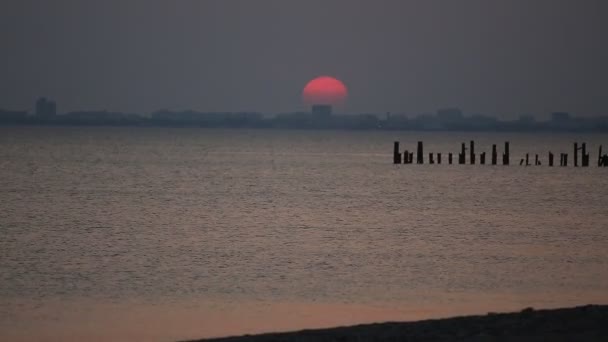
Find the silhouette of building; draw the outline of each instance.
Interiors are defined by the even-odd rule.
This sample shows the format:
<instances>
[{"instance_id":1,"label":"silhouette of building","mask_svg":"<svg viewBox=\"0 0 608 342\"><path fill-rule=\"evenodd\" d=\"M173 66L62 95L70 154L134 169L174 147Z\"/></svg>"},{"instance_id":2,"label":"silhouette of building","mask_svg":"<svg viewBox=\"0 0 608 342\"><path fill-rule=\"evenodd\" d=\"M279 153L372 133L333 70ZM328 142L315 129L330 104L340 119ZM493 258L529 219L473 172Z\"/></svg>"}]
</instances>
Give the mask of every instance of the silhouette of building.
<instances>
[{"instance_id":1,"label":"silhouette of building","mask_svg":"<svg viewBox=\"0 0 608 342\"><path fill-rule=\"evenodd\" d=\"M459 108L443 108L445 109L440 109L438 110L436 115L439 120L443 122L458 122L463 120L464 116L462 112Z\"/></svg>"},{"instance_id":2,"label":"silhouette of building","mask_svg":"<svg viewBox=\"0 0 608 342\"><path fill-rule=\"evenodd\" d=\"M332 112L332 106L330 105L325 105L317 104L312 106L312 115L315 117L319 117L326 118L331 116Z\"/></svg>"},{"instance_id":3,"label":"silhouette of building","mask_svg":"<svg viewBox=\"0 0 608 342\"><path fill-rule=\"evenodd\" d=\"M0 109L0 122L7 123L20 123L26 121L27 116L27 112L26 111L22 111L6 110Z\"/></svg>"},{"instance_id":4,"label":"silhouette of building","mask_svg":"<svg viewBox=\"0 0 608 342\"><path fill-rule=\"evenodd\" d=\"M553 122L560 123L568 122L571 118L569 113L567 112L555 112L551 114L551 119Z\"/></svg>"},{"instance_id":5,"label":"silhouette of building","mask_svg":"<svg viewBox=\"0 0 608 342\"><path fill-rule=\"evenodd\" d=\"M527 124L535 123L536 121L535 117L533 115L529 114L524 114L520 115L518 120L520 123Z\"/></svg>"},{"instance_id":6,"label":"silhouette of building","mask_svg":"<svg viewBox=\"0 0 608 342\"><path fill-rule=\"evenodd\" d=\"M46 118L54 117L56 114L56 103L53 101L47 100L46 98L42 97L43 98L39 98L36 102L36 115L37 117Z\"/></svg>"},{"instance_id":7,"label":"silhouette of building","mask_svg":"<svg viewBox=\"0 0 608 342\"><path fill-rule=\"evenodd\" d=\"M110 112L103 110L99 111L84 111L70 112L57 117L55 121L60 122L74 124L107 125L129 125L141 122L141 117L134 114L115 112Z\"/></svg>"}]
</instances>

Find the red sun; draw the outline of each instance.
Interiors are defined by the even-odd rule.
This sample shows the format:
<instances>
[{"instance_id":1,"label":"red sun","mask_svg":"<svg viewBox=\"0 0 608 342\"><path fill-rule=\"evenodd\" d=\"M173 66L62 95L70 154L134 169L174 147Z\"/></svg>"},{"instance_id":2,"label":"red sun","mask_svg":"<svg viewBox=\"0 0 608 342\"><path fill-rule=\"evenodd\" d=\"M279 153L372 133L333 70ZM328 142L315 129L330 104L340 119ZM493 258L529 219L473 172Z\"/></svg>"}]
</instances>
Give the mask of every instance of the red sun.
<instances>
[{"instance_id":1,"label":"red sun","mask_svg":"<svg viewBox=\"0 0 608 342\"><path fill-rule=\"evenodd\" d=\"M343 82L335 78L327 76L321 76L309 81L303 90L302 95L303 101L308 105L313 105L317 104L326 105L340 106L344 105L348 95L347 89Z\"/></svg>"}]
</instances>

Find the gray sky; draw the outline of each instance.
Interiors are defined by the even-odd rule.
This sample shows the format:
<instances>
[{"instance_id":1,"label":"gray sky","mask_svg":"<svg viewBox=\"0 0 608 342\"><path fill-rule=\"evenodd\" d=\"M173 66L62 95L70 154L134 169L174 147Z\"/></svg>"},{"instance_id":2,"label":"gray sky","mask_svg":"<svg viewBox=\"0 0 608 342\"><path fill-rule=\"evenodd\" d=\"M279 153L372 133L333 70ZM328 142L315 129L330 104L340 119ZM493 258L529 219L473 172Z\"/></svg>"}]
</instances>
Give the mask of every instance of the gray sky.
<instances>
[{"instance_id":1,"label":"gray sky","mask_svg":"<svg viewBox=\"0 0 608 342\"><path fill-rule=\"evenodd\" d=\"M200 0L196 1L66 0L3 0L0 4L0 108L31 109L37 96L47 96L56 99L60 111L84 109L102 109L145 113L162 108L210 111L252 111L275 112L302 110L301 91L307 81L319 75L329 75L342 79L350 90L347 112L390 112L414 114L434 111L440 107L457 106L468 112L510 117L528 112L543 117L553 111L566 111L585 116L608 115L608 2L604 0L418 0Z\"/></svg>"}]
</instances>

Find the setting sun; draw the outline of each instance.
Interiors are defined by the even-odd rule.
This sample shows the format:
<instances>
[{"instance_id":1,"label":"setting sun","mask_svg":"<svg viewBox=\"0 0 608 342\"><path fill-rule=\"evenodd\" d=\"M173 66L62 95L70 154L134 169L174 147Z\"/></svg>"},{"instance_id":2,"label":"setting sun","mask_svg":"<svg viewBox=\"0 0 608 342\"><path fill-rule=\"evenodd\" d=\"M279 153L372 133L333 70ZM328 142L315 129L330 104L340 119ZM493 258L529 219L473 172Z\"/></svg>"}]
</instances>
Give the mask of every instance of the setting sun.
<instances>
[{"instance_id":1,"label":"setting sun","mask_svg":"<svg viewBox=\"0 0 608 342\"><path fill-rule=\"evenodd\" d=\"M344 105L348 96L348 91L343 82L335 78L327 76L321 76L309 81L304 88L302 94L302 98L305 104L309 105L320 104L339 106Z\"/></svg>"}]
</instances>

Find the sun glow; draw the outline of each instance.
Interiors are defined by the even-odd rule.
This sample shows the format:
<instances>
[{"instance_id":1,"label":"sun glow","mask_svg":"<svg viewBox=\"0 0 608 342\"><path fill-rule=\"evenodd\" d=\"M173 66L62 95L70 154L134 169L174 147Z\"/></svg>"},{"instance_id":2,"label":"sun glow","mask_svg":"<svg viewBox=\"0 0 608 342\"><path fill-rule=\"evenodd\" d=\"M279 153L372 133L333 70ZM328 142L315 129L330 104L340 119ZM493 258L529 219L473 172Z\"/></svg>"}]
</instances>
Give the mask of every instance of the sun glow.
<instances>
[{"instance_id":1,"label":"sun glow","mask_svg":"<svg viewBox=\"0 0 608 342\"><path fill-rule=\"evenodd\" d=\"M335 78L327 76L320 76L308 82L304 88L302 94L303 102L308 105L314 105L316 104L338 106L339 107L344 105L348 96L348 91L343 82Z\"/></svg>"}]
</instances>

